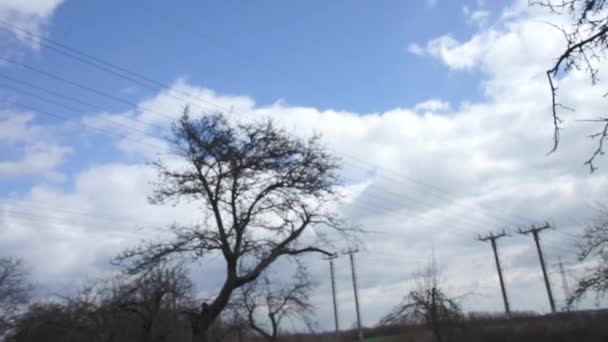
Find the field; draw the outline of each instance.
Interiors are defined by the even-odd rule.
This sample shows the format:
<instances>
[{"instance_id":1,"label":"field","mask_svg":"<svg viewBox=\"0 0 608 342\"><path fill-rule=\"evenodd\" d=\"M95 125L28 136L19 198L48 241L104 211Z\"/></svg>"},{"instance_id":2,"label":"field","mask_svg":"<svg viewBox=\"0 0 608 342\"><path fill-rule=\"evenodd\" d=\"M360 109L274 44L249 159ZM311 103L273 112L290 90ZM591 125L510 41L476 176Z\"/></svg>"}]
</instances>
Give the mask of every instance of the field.
<instances>
[{"instance_id":1,"label":"field","mask_svg":"<svg viewBox=\"0 0 608 342\"><path fill-rule=\"evenodd\" d=\"M598 310L538 316L529 315L509 318L498 316L491 316L471 318L457 324L453 324L442 329L442 342L482 342L508 342L513 341L523 342L568 341L603 342L608 341L608 310ZM365 342L431 342L436 341L431 330L423 325L413 325L411 326L395 326L368 328L364 330ZM323 334L283 336L282 341L337 341L336 337L328 332ZM347 331L342 333L340 341L356 341L356 331Z\"/></svg>"}]
</instances>

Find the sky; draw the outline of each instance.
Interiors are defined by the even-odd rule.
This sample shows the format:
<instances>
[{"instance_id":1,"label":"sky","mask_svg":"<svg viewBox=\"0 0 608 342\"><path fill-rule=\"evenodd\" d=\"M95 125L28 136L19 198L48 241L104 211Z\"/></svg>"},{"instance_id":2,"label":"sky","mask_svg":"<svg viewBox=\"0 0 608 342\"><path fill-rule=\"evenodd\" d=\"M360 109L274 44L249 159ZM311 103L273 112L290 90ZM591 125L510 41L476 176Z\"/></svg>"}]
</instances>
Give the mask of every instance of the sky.
<instances>
[{"instance_id":1,"label":"sky","mask_svg":"<svg viewBox=\"0 0 608 342\"><path fill-rule=\"evenodd\" d=\"M577 112L565 113L560 148L553 154L549 90L544 73L565 45L562 35L546 22L568 25L567 18L555 17L522 1L306 1L190 1L154 2L148 1L0 0L0 254L25 258L40 297L73 291L83 282L115 273L109 261L120 251L144 239L167 236L157 228L193 215L192 206L160 207L146 203L156 177L148 163L168 153L163 137L187 104L195 115L223 111L240 120L271 118L298 137L320 132L328 149L341 158L347 196L339 210L344 217L367 230L364 247L355 256L364 325L372 326L412 288L414 275L434 256L443 271L447 291L454 296L467 294L462 303L466 311L501 311L503 306L490 244L475 240L477 236L506 229L514 234L497 241L512 309L548 312L549 306L532 237L515 234L518 228L550 222L556 229L540 234L557 303L563 302L562 280L556 263L562 258L571 287L582 266L575 263L575 236L597 213L597 205L606 201L607 163L601 158L593 175L583 164L596 146L587 136L599 128L576 119L596 118L605 104L603 79L593 88L584 73L577 70L559 79L560 98ZM332 329L328 262L311 255L305 260L318 284L314 297L320 329ZM348 257L335 260L341 327L351 327L356 317ZM223 267L218 257L193 264L193 276L201 294L212 295L220 283Z\"/></svg>"}]
</instances>

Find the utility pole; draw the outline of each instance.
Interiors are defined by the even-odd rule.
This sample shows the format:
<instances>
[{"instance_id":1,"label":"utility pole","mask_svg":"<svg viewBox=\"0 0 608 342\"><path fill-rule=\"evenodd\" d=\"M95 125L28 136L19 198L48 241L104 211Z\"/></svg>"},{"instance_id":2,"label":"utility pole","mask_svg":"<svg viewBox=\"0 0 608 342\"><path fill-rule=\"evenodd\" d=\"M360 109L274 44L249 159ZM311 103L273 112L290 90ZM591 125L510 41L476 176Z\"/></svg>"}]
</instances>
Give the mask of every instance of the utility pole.
<instances>
[{"instance_id":1,"label":"utility pole","mask_svg":"<svg viewBox=\"0 0 608 342\"><path fill-rule=\"evenodd\" d=\"M508 235L504 230L498 234L490 233L483 237L478 235L478 240L483 242L490 241L493 251L496 265L500 283L502 294L503 299L506 313L510 315L510 309L507 295L506 291L500 263L497 251L496 240L497 240Z\"/></svg>"},{"instance_id":2,"label":"utility pole","mask_svg":"<svg viewBox=\"0 0 608 342\"><path fill-rule=\"evenodd\" d=\"M555 313L556 309L553 296L551 289L550 282L547 273L544 259L539 240L539 232L551 228L551 226L549 223L545 223L545 225L538 227L532 225L528 230L519 229L519 233L525 235L532 233L536 246L542 270L545 284L552 312Z\"/></svg>"},{"instance_id":3,"label":"utility pole","mask_svg":"<svg viewBox=\"0 0 608 342\"><path fill-rule=\"evenodd\" d=\"M353 285L355 302L357 321L358 332L359 340L362 341L364 340L362 329L360 311L359 306L357 286L356 276L354 262L354 253L358 252L358 250L350 250L345 253L348 254L350 258Z\"/></svg>"},{"instance_id":4,"label":"utility pole","mask_svg":"<svg viewBox=\"0 0 608 342\"><path fill-rule=\"evenodd\" d=\"M336 337L339 338L339 322L337 304L336 293L335 282L334 271L334 267L333 260L337 258L337 254L333 254L329 256L325 259L329 261L330 269L331 284L333 303L334 311L335 329Z\"/></svg>"},{"instance_id":5,"label":"utility pole","mask_svg":"<svg viewBox=\"0 0 608 342\"><path fill-rule=\"evenodd\" d=\"M561 256L558 258L559 262L559 266L562 282L562 287L566 304L565 306L568 311L570 310L569 306L567 302L570 295L570 290L568 282L561 257Z\"/></svg>"}]
</instances>

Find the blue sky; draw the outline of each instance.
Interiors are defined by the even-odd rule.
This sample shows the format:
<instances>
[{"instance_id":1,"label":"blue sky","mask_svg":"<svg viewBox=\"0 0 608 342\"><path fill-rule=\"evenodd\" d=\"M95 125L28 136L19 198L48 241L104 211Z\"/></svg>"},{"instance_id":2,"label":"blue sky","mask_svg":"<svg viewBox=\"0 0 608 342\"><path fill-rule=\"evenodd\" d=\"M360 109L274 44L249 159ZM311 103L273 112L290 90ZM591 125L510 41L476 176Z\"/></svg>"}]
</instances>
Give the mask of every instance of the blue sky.
<instances>
[{"instance_id":1,"label":"blue sky","mask_svg":"<svg viewBox=\"0 0 608 342\"><path fill-rule=\"evenodd\" d=\"M407 52L408 43L426 41L445 32L449 32L459 39L471 34L475 27L466 23L460 2L451 2L432 7L423 1L412 4L401 1L388 1L382 7L370 1L315 1L297 4L280 1L236 2L175 1L169 6L157 2L141 1L125 3L121 1L68 1L60 6L47 28L49 38L169 84L178 76L183 76L194 82L224 93L247 94L261 103L270 103L282 98L293 104L364 112L375 112L402 106L410 106L440 93L448 100L474 99L479 96L479 76L474 73L447 73L437 61L420 58ZM97 87L115 92L133 85L101 74L44 48L37 54L30 54L24 61L73 79L95 80ZM36 76L20 71L10 70L21 77L33 80ZM134 97L145 95L147 90L139 88ZM122 108L113 104L107 108Z\"/></svg>"},{"instance_id":2,"label":"blue sky","mask_svg":"<svg viewBox=\"0 0 608 342\"><path fill-rule=\"evenodd\" d=\"M382 7L368 1L317 1L298 4L279 1L245 2L229 1L218 3L199 1L175 1L169 6L159 2L140 1L125 3L121 1L68 1L61 4L45 27L46 38L168 85L179 77L221 93L251 96L258 104L271 104L281 99L292 105L304 105L324 109L345 110L365 114L400 107L409 107L439 94L442 99L455 103L481 97L480 74L474 71L459 73L447 72L440 62L408 53L408 45L414 42L424 42L447 31L457 38L469 36L477 27L467 22L462 9L464 5L479 6L475 1L443 3L440 7L431 2L419 1L412 4L401 1L389 1ZM96 89L131 102L154 95L158 89L142 86L91 67L41 44L40 52L23 54L20 62L37 69ZM12 66L0 70L5 75L77 98L112 112L126 111L130 105L91 93L31 70ZM48 95L0 78L0 83L31 92L24 94L5 88L0 91L18 102L52 114L71 116L95 113L98 109L76 104L77 111L47 103ZM107 160L114 151L99 141L94 150L83 148L75 150L75 156L62 166L62 171L71 173L89 164ZM13 192L22 183L28 187L32 180L21 178L3 189ZM37 116L36 121L47 122L48 118Z\"/></svg>"},{"instance_id":3,"label":"blue sky","mask_svg":"<svg viewBox=\"0 0 608 342\"><path fill-rule=\"evenodd\" d=\"M197 115L219 109L233 109L233 116L242 120L270 117L301 136L320 131L329 148L342 158L348 201L339 211L355 222L380 233L366 238L368 247L358 262L366 324L373 324L392 304L388 294L398 297L411 286L411 275L423 265L434 249L450 280L449 290L456 295L473 289L479 294L466 302L467 310L500 310L502 306L489 247L474 240L477 234L552 220L560 229L546 236L547 258L553 263L562 255L576 273L571 238L594 213L593 203L606 200L608 178L601 172L591 175L582 164L594 145L584 137L594 129L575 120L592 116L606 104L591 95L601 93L601 85L593 88L579 72L560 81L564 101L581 110L565 118L561 149L547 157L552 135L545 71L563 44L561 35L541 21L555 19L527 6L527 1L312 1L302 2L272 1L146 1L0 0L0 20L159 82L163 86L148 88L65 56L38 42L25 39L18 29L0 34L1 57L12 61L0 64L0 214L0 250L22 256L33 268L33 277L46 289L72 288L78 279L107 274L109 259L136 239L154 237L155 232L134 229L154 222L158 226L192 214L189 207L163 208L146 203L155 177L146 163L164 154L165 143L158 141L187 103L196 107ZM526 237L504 240L505 272L514 309L546 311L547 306L533 248ZM339 295L344 306L343 327L352 324L352 299L347 264L339 260ZM194 276L202 293L214 293L222 268L217 259L209 264L213 277ZM320 280L317 302L327 301L326 263L313 258L309 267ZM58 81L57 77L89 87L101 95ZM326 329L332 313L322 309L318 315ZM39 219L31 223L34 205L42 206ZM12 88L33 93L25 96ZM602 159L600 171L608 166Z\"/></svg>"}]
</instances>

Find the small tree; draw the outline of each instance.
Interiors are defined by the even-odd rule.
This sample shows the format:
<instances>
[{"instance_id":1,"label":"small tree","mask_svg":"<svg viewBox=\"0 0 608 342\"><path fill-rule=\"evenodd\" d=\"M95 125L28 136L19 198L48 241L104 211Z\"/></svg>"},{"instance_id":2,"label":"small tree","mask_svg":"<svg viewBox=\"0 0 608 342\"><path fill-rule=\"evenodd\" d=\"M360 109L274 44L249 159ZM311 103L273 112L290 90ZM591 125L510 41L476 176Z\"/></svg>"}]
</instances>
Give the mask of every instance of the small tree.
<instances>
[{"instance_id":1,"label":"small tree","mask_svg":"<svg viewBox=\"0 0 608 342\"><path fill-rule=\"evenodd\" d=\"M458 321L462 318L462 311L456 299L448 297L441 287L441 275L434 261L434 259L418 277L414 290L410 291L400 304L387 315L380 320L380 324L385 325L390 324L421 323L429 325L438 342L443 341L445 325L450 325Z\"/></svg>"},{"instance_id":2,"label":"small tree","mask_svg":"<svg viewBox=\"0 0 608 342\"><path fill-rule=\"evenodd\" d=\"M568 306L571 306L589 292L594 292L599 298L608 294L608 210L603 208L596 221L584 228L584 232L579 242L577 259L581 262L588 261L593 264L586 269L585 274L579 278L575 287L567 301Z\"/></svg>"},{"instance_id":3,"label":"small tree","mask_svg":"<svg viewBox=\"0 0 608 342\"><path fill-rule=\"evenodd\" d=\"M10 257L0 258L0 338L9 329L13 326L16 316L19 312L20 307L26 304L29 299L29 294L31 290L31 286L26 279L28 275L22 260Z\"/></svg>"},{"instance_id":4,"label":"small tree","mask_svg":"<svg viewBox=\"0 0 608 342\"><path fill-rule=\"evenodd\" d=\"M297 320L303 322L311 331L313 324L312 317L314 308L310 301L313 286L306 269L303 265L298 263L297 272L291 281L283 285L278 281L273 281L266 275L240 288L233 301L234 307L247 321L251 329L269 341L277 341L281 325L287 320Z\"/></svg>"},{"instance_id":5,"label":"small tree","mask_svg":"<svg viewBox=\"0 0 608 342\"><path fill-rule=\"evenodd\" d=\"M41 301L31 304L15 322L15 326L7 341L21 342L58 341L64 342L79 341L120 342L124 341L159 342L183 341L187 334L188 324L182 320L185 309L191 306L191 283L186 271L180 266L161 265L141 277L119 277L97 280L86 285L75 294L50 301Z\"/></svg>"},{"instance_id":6,"label":"small tree","mask_svg":"<svg viewBox=\"0 0 608 342\"><path fill-rule=\"evenodd\" d=\"M159 265L154 269L140 277L122 282L118 281L112 290L113 294L104 305L116 313L123 311L135 315L141 326L141 342L165 341L175 327L175 323L178 313L186 311L192 301L192 283L185 269L180 266Z\"/></svg>"},{"instance_id":7,"label":"small tree","mask_svg":"<svg viewBox=\"0 0 608 342\"><path fill-rule=\"evenodd\" d=\"M556 150L559 144L561 119L560 110L574 111L574 109L562 104L558 99L558 88L556 83L559 77L573 70L584 70L589 76L591 84L595 85L598 81L599 68L600 62L606 58L606 52L608 48L608 29L607 0L529 0L530 5L548 8L554 14L568 17L572 24L566 27L554 26L561 31L566 42L566 46L556 58L555 62L546 72L550 89L554 130L554 145L551 153ZM595 159L599 156L604 154L604 145L608 137L608 115L592 113L595 116L586 121L594 121L601 124L601 129L588 137L597 140L597 146L589 159L584 163L589 167L591 172L596 171Z\"/></svg>"},{"instance_id":8,"label":"small tree","mask_svg":"<svg viewBox=\"0 0 608 342\"><path fill-rule=\"evenodd\" d=\"M26 312L16 320L15 327L7 340L17 342L36 342L40 341L59 342L70 342L83 341L102 342L111 340L112 331L106 323L106 318L97 301L96 295L90 287L76 296L66 299L62 302L39 302L31 304Z\"/></svg>"},{"instance_id":9,"label":"small tree","mask_svg":"<svg viewBox=\"0 0 608 342\"><path fill-rule=\"evenodd\" d=\"M203 303L193 328L194 339L205 339L206 332L228 303L234 290L257 279L264 270L282 256L293 256L311 252L330 253L325 249L330 246L324 236L328 229L346 236L348 232L330 209L338 198L336 190L339 185L337 160L321 146L318 135L306 140L296 138L278 128L269 120L251 123L233 123L221 114L208 115L198 119L191 119L187 112L172 126L173 138L169 140L175 155L182 161L176 163L154 162L161 179L150 201L155 204L174 203L183 200L200 201L204 223L188 226L173 225L174 239L170 241L150 242L124 252L118 258L131 274L146 272L160 262L173 258L193 260L215 252L221 253L226 264L226 274L218 294L208 303Z\"/></svg>"}]
</instances>

